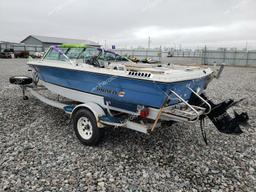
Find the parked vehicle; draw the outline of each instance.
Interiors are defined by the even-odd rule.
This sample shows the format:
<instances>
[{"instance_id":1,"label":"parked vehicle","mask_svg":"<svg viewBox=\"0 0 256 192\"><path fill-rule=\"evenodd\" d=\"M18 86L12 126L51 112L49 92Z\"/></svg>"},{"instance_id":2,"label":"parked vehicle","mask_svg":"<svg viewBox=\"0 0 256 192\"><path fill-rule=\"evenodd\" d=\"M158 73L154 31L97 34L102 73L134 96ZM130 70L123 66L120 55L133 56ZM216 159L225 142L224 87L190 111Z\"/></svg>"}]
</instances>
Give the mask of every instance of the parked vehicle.
<instances>
[{"instance_id":1,"label":"parked vehicle","mask_svg":"<svg viewBox=\"0 0 256 192\"><path fill-rule=\"evenodd\" d=\"M12 58L12 56L10 52L0 52L0 58Z\"/></svg>"},{"instance_id":2,"label":"parked vehicle","mask_svg":"<svg viewBox=\"0 0 256 192\"><path fill-rule=\"evenodd\" d=\"M34 52L29 55L33 58L42 58L44 54L44 52Z\"/></svg>"},{"instance_id":3,"label":"parked vehicle","mask_svg":"<svg viewBox=\"0 0 256 192\"><path fill-rule=\"evenodd\" d=\"M200 120L203 137L205 138L203 123L204 118L208 117L220 132L228 134L241 134L242 132L240 125L247 122L248 118L247 113L236 114L232 119L226 110L240 102L230 99L217 104L212 101L203 93L212 79L219 76L222 70L213 70L206 66L185 66L140 64L129 61L117 60L117 54L114 58L109 56L109 52L92 46L80 45L63 45L61 46L51 46L42 59L30 60L27 63L31 68L33 72L33 78L22 76L11 77L10 82L21 86L23 91L23 96L26 100L25 90L29 90L33 95L42 101L52 106L62 109L67 113L71 115L75 132L78 138L83 144L90 145L95 145L100 141L103 135L104 127L110 126L119 127L123 127L146 133L152 133L161 122L183 122L194 123ZM36 91L46 89L52 92L69 99L74 102L62 103L58 101L53 101L41 95Z\"/></svg>"},{"instance_id":4,"label":"parked vehicle","mask_svg":"<svg viewBox=\"0 0 256 192\"><path fill-rule=\"evenodd\" d=\"M14 51L15 58L28 58L29 56L29 52L27 51Z\"/></svg>"},{"instance_id":5,"label":"parked vehicle","mask_svg":"<svg viewBox=\"0 0 256 192\"><path fill-rule=\"evenodd\" d=\"M3 52L0 52L0 58L10 58L14 57L14 50L12 49L4 49Z\"/></svg>"}]
</instances>

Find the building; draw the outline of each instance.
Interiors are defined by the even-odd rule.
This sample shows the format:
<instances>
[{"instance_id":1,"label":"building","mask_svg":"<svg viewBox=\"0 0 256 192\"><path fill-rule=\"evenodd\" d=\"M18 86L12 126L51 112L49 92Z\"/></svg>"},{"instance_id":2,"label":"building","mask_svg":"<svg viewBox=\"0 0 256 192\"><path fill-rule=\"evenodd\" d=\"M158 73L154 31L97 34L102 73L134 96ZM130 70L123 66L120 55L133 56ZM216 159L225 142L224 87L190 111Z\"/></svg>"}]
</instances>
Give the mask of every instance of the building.
<instances>
[{"instance_id":1,"label":"building","mask_svg":"<svg viewBox=\"0 0 256 192\"><path fill-rule=\"evenodd\" d=\"M26 45L36 46L40 46L46 49L50 46L53 45L59 45L64 43L65 44L83 44L95 46L101 46L97 43L89 40L73 39L65 38L52 37L42 36L35 35L31 35L25 38L25 39L20 42L23 43Z\"/></svg>"},{"instance_id":2,"label":"building","mask_svg":"<svg viewBox=\"0 0 256 192\"><path fill-rule=\"evenodd\" d=\"M4 41L0 41L0 52L4 52L5 50L12 51L16 52L27 51L31 53L36 52L43 52L44 50L44 48L40 45L29 45L29 44L27 45L23 43L17 43Z\"/></svg>"},{"instance_id":3,"label":"building","mask_svg":"<svg viewBox=\"0 0 256 192\"><path fill-rule=\"evenodd\" d=\"M19 46L23 45L22 44L11 42L4 41L0 41L0 52L2 52L7 49L7 50L14 49L14 47Z\"/></svg>"}]
</instances>

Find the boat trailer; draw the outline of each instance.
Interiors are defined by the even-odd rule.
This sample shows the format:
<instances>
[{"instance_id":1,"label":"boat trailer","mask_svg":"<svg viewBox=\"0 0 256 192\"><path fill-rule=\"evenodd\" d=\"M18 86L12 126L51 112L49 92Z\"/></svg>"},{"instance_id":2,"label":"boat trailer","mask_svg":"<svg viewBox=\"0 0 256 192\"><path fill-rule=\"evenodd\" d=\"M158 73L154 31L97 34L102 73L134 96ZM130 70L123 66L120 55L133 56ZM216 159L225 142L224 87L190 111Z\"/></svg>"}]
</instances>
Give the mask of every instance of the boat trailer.
<instances>
[{"instance_id":1,"label":"boat trailer","mask_svg":"<svg viewBox=\"0 0 256 192\"><path fill-rule=\"evenodd\" d=\"M71 102L60 102L59 99L55 100L50 99L40 92L40 91L48 89L43 85L38 85L38 81L33 80L31 77L23 76L14 76L9 79L10 83L18 85L21 87L24 101L28 99L26 91L30 92L35 97L44 103L53 107L61 109L65 111L65 113L70 114L77 137L83 144L90 145L96 145L100 140L102 136L103 128L107 126L122 127L148 134L152 133L157 127L160 127L162 122L172 123L175 122L181 122L194 123L200 121L200 126L205 143L207 144L206 135L204 129L204 120L207 116L212 122L219 132L227 134L240 134L243 132L239 125L246 126L249 118L246 112L239 114L234 110L234 117L230 116L227 110L241 102L243 99L236 101L229 99L220 103L215 103L209 99L204 93L199 94L189 87L187 87L193 93L189 101L185 101L179 94L172 90L171 90L160 109L140 107L137 112L133 112L115 108L109 106L107 102L105 106L103 106L99 103L89 102L82 103L73 101ZM167 104L173 96L179 99L180 103L169 107Z\"/></svg>"}]
</instances>

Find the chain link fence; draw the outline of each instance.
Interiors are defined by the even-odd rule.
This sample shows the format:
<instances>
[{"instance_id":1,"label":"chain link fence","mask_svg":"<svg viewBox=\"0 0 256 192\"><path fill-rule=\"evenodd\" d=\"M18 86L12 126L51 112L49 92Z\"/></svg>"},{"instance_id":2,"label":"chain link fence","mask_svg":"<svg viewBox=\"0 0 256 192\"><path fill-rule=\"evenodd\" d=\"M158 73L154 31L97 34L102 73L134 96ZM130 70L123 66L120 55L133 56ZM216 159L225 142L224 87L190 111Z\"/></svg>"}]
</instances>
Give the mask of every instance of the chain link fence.
<instances>
[{"instance_id":1,"label":"chain link fence","mask_svg":"<svg viewBox=\"0 0 256 192\"><path fill-rule=\"evenodd\" d=\"M161 62L162 58L162 53L161 49L117 49L113 51L123 56L130 57L128 56L139 58L137 59L141 59L150 58L159 62Z\"/></svg>"},{"instance_id":2,"label":"chain link fence","mask_svg":"<svg viewBox=\"0 0 256 192\"><path fill-rule=\"evenodd\" d=\"M181 64L203 64L207 65L216 64L220 64L236 66L247 66L256 67L256 51L252 50L248 51L244 50L235 50L223 48L219 49L208 49L205 47L204 49L190 50L191 49L184 50L178 50L172 49L169 51L163 51L160 49L121 49L113 50L117 53L123 56L130 56L135 57L139 59L151 58L160 62L171 62Z\"/></svg>"}]
</instances>

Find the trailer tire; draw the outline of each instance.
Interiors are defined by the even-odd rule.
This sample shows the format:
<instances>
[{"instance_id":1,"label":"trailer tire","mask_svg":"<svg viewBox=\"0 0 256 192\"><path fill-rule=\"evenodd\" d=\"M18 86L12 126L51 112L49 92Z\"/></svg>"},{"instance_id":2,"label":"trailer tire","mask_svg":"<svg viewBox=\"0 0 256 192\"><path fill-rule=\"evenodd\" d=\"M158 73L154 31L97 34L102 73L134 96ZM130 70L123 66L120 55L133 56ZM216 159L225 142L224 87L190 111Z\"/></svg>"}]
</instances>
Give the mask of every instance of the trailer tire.
<instances>
[{"instance_id":1,"label":"trailer tire","mask_svg":"<svg viewBox=\"0 0 256 192\"><path fill-rule=\"evenodd\" d=\"M31 84L33 81L34 80L30 77L24 76L13 76L9 78L9 82L12 84L23 85Z\"/></svg>"},{"instance_id":2,"label":"trailer tire","mask_svg":"<svg viewBox=\"0 0 256 192\"><path fill-rule=\"evenodd\" d=\"M92 112L87 109L83 108L75 112L75 114L73 114L73 125L75 133L77 137L82 144L91 146L92 145L97 145L101 140L104 134L104 129L102 128L98 128L97 124L96 119Z\"/></svg>"}]
</instances>

